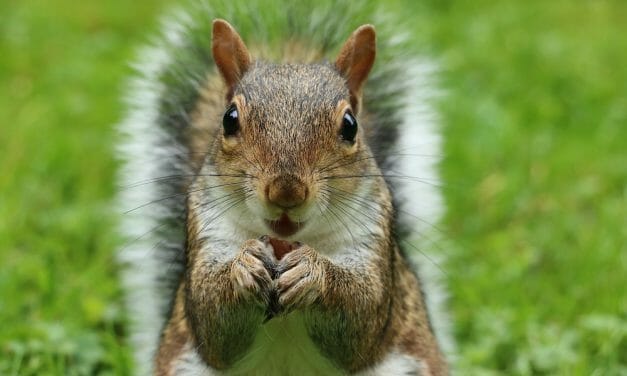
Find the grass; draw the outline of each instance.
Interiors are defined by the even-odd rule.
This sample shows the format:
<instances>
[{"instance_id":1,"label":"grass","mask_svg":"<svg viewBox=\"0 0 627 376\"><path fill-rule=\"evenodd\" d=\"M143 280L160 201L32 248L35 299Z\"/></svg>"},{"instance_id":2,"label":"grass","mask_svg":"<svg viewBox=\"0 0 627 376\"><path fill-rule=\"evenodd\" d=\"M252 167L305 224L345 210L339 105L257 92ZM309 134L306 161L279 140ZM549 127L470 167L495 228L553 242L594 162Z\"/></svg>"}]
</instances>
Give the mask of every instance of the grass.
<instances>
[{"instance_id":1,"label":"grass","mask_svg":"<svg viewBox=\"0 0 627 376\"><path fill-rule=\"evenodd\" d=\"M440 106L446 148L442 169L448 211L441 228L452 241L446 248L449 260L445 266L458 345L460 374L515 375L627 375L627 102L627 3L617 1L485 2L432 1L395 3L412 17L413 39L442 62L441 82L447 93ZM40 1L0 3L0 175L0 375L128 374L131 367L113 251L118 242L114 230L116 219L109 208L115 185L114 135L112 125L121 117L120 96L129 58L155 27L166 2L82 2Z\"/></svg>"},{"instance_id":2,"label":"grass","mask_svg":"<svg viewBox=\"0 0 627 376\"><path fill-rule=\"evenodd\" d=\"M443 172L449 209L445 223L451 236L457 243L448 267L462 358L461 369L510 374L627 374L627 213L627 55L627 39L620 37L627 4L606 2L534 2L526 3L510 2L443 5L439 2L423 12L426 20L432 19L428 36L441 54L445 71L444 80L450 95L442 104L446 144Z\"/></svg>"}]
</instances>

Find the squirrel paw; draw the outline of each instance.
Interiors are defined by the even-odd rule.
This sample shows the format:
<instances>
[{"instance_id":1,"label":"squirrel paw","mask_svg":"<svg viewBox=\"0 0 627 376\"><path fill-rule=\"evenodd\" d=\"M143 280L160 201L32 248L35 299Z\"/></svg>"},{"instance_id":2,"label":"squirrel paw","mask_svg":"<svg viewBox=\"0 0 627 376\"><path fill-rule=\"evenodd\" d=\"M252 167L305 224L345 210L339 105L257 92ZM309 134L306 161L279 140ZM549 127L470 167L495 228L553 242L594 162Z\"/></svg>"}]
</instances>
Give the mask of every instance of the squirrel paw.
<instances>
[{"instance_id":1,"label":"squirrel paw","mask_svg":"<svg viewBox=\"0 0 627 376\"><path fill-rule=\"evenodd\" d=\"M233 260L231 269L230 278L236 297L244 299L251 299L255 300L264 307L268 305L273 282L270 271L274 268L271 257L272 249L266 236L259 239L251 239L246 241L240 249L239 253Z\"/></svg>"},{"instance_id":2,"label":"squirrel paw","mask_svg":"<svg viewBox=\"0 0 627 376\"><path fill-rule=\"evenodd\" d=\"M306 308L315 302L324 292L325 288L324 267L321 256L312 248L306 245L302 245L284 256L278 265L278 270L281 274L276 282L279 305L283 308L283 312L287 313L297 308Z\"/></svg>"}]
</instances>

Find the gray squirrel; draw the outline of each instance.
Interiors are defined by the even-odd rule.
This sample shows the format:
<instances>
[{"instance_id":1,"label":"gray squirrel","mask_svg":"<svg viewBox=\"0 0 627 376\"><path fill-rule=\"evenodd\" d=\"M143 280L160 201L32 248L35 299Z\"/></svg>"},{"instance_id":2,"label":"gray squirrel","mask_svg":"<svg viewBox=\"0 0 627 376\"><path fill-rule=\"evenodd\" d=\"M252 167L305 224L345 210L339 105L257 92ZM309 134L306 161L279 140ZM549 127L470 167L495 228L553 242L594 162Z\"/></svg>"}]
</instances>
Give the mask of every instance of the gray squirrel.
<instances>
[{"instance_id":1,"label":"gray squirrel","mask_svg":"<svg viewBox=\"0 0 627 376\"><path fill-rule=\"evenodd\" d=\"M175 375L253 374L266 375L335 374L390 375L397 374L446 375L450 371L445 355L449 340L438 321L445 321L427 284L412 266L408 238L412 230L428 231L409 212L436 222L441 200L436 188L410 177L436 178L433 159L422 160L418 155L438 155L438 139L430 108L425 64L404 53L405 42L359 21L371 19L369 7L341 3L332 5L286 4L281 9L269 10L256 3L239 7L223 5L224 12L204 7L165 23L163 39L144 51L137 67L139 74L130 89L128 117L121 123L122 188L119 197L123 213L122 230L129 242L120 250L138 374ZM244 38L220 15L245 31Z\"/></svg>"}]
</instances>

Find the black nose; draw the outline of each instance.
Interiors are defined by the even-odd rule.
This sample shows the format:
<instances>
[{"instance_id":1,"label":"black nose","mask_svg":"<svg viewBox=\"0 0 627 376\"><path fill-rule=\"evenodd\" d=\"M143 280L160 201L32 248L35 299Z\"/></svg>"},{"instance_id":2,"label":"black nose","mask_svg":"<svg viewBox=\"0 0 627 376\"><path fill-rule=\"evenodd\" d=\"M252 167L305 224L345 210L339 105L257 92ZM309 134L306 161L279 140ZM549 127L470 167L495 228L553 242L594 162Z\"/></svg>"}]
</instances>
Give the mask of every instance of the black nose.
<instances>
[{"instance_id":1,"label":"black nose","mask_svg":"<svg viewBox=\"0 0 627 376\"><path fill-rule=\"evenodd\" d=\"M266 187L266 197L269 202L284 209L288 209L296 207L302 204L306 201L309 192L307 185L299 177L289 174L279 176L272 180Z\"/></svg>"}]
</instances>

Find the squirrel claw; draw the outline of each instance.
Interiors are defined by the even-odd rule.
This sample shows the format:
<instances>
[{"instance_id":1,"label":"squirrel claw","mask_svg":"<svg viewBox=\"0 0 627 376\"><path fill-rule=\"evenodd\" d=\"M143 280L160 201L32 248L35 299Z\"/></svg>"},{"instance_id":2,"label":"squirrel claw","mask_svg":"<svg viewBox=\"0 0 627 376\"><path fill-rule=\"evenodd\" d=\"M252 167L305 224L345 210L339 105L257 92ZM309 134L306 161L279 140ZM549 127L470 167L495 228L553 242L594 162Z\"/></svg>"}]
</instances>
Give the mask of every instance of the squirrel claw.
<instances>
[{"instance_id":1,"label":"squirrel claw","mask_svg":"<svg viewBox=\"0 0 627 376\"><path fill-rule=\"evenodd\" d=\"M267 246L269 245L260 240L252 239L245 242L240 251L231 264L231 273L230 277L235 295L241 298L257 300L260 305L267 306L270 300L270 293L273 282L272 277L274 265L267 254Z\"/></svg>"},{"instance_id":2,"label":"squirrel claw","mask_svg":"<svg viewBox=\"0 0 627 376\"><path fill-rule=\"evenodd\" d=\"M301 246L288 255L280 262L279 267L281 274L276 282L279 306L283 308L284 312L289 312L297 308L304 308L314 303L322 293L324 289L324 272L323 265L316 251L309 247L305 246Z\"/></svg>"}]
</instances>

